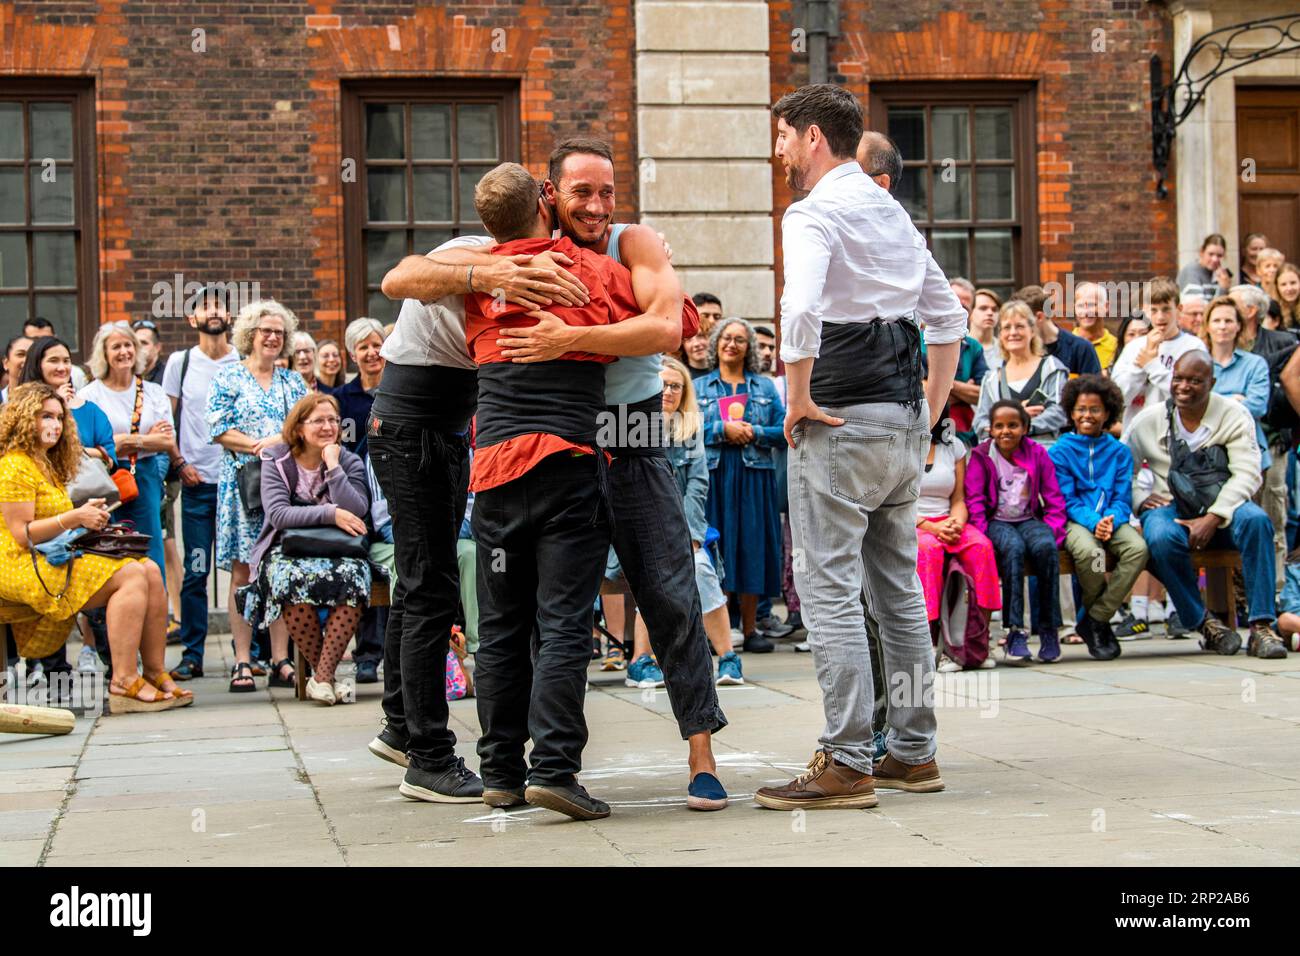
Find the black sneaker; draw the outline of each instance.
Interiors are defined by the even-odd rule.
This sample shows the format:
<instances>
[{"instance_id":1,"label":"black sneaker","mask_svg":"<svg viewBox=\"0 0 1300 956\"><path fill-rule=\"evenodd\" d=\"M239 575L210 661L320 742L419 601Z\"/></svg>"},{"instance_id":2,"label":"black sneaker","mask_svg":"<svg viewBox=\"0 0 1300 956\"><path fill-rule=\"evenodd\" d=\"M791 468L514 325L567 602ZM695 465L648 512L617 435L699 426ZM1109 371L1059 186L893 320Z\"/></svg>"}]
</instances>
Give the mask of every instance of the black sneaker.
<instances>
[{"instance_id":1,"label":"black sneaker","mask_svg":"<svg viewBox=\"0 0 1300 956\"><path fill-rule=\"evenodd\" d=\"M1219 620L1207 611L1206 616L1199 628L1202 636L1200 646L1203 650L1212 651L1224 656L1230 656L1236 654L1241 646L1241 639L1238 633Z\"/></svg>"},{"instance_id":2,"label":"black sneaker","mask_svg":"<svg viewBox=\"0 0 1300 956\"><path fill-rule=\"evenodd\" d=\"M407 754L408 741L401 737L386 725L377 736L369 743L368 748L371 753L380 758L404 768L409 766Z\"/></svg>"},{"instance_id":3,"label":"black sneaker","mask_svg":"<svg viewBox=\"0 0 1300 956\"><path fill-rule=\"evenodd\" d=\"M378 662L364 661L356 665L355 683L360 684L369 684L378 683Z\"/></svg>"},{"instance_id":4,"label":"black sneaker","mask_svg":"<svg viewBox=\"0 0 1300 956\"><path fill-rule=\"evenodd\" d=\"M756 629L759 634L772 639L782 639L794 633L794 628L787 623L780 621L774 614L770 614L756 622Z\"/></svg>"},{"instance_id":5,"label":"black sneaker","mask_svg":"<svg viewBox=\"0 0 1300 956\"><path fill-rule=\"evenodd\" d=\"M1263 659L1281 659L1287 657L1287 650L1282 640L1267 622L1259 621L1250 625L1247 649L1248 655Z\"/></svg>"},{"instance_id":6,"label":"black sneaker","mask_svg":"<svg viewBox=\"0 0 1300 956\"><path fill-rule=\"evenodd\" d=\"M550 786L535 784L528 785L525 791L525 799L528 804L538 806L564 814L576 820L594 820L608 817L611 811L608 804L590 796L582 786L575 783L566 786Z\"/></svg>"},{"instance_id":7,"label":"black sneaker","mask_svg":"<svg viewBox=\"0 0 1300 956\"><path fill-rule=\"evenodd\" d=\"M463 758L458 757L451 765L439 771L426 771L413 766L408 768L398 792L411 799L437 803L477 803L482 801L484 793L482 780L465 766Z\"/></svg>"},{"instance_id":8,"label":"black sneaker","mask_svg":"<svg viewBox=\"0 0 1300 956\"><path fill-rule=\"evenodd\" d=\"M1105 661L1113 660L1121 656L1122 649L1109 622L1098 622L1085 615L1083 620L1090 621L1094 645L1089 647L1089 652L1095 659Z\"/></svg>"},{"instance_id":9,"label":"black sneaker","mask_svg":"<svg viewBox=\"0 0 1300 956\"><path fill-rule=\"evenodd\" d=\"M793 632L806 631L805 625L803 624L800 611L788 612L786 624L791 627Z\"/></svg>"},{"instance_id":10,"label":"black sneaker","mask_svg":"<svg viewBox=\"0 0 1300 956\"><path fill-rule=\"evenodd\" d=\"M496 808L511 808L527 804L524 787L490 787L484 786L482 801L488 806Z\"/></svg>"},{"instance_id":11,"label":"black sneaker","mask_svg":"<svg viewBox=\"0 0 1300 956\"><path fill-rule=\"evenodd\" d=\"M744 638L742 651L749 653L769 653L774 651L775 645L765 636L760 632L757 631Z\"/></svg>"},{"instance_id":12,"label":"black sneaker","mask_svg":"<svg viewBox=\"0 0 1300 956\"><path fill-rule=\"evenodd\" d=\"M1192 631L1183 624L1176 610L1175 610L1166 617L1166 635L1168 639L1188 639Z\"/></svg>"}]
</instances>

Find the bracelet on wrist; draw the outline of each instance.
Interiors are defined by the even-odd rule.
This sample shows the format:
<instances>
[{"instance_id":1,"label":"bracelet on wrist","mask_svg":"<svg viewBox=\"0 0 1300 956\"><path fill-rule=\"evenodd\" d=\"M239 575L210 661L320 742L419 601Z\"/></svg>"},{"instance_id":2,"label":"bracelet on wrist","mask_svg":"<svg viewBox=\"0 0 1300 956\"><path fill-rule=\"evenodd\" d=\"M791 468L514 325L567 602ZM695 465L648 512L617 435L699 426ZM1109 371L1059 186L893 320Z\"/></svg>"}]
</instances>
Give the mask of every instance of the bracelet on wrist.
<instances>
[{"instance_id":1,"label":"bracelet on wrist","mask_svg":"<svg viewBox=\"0 0 1300 956\"><path fill-rule=\"evenodd\" d=\"M61 529L66 531L67 529L63 523L61 514L56 514L56 521Z\"/></svg>"},{"instance_id":2,"label":"bracelet on wrist","mask_svg":"<svg viewBox=\"0 0 1300 956\"><path fill-rule=\"evenodd\" d=\"M474 290L472 282L472 278L474 266L470 265L467 270L467 289L470 294L474 293Z\"/></svg>"}]
</instances>

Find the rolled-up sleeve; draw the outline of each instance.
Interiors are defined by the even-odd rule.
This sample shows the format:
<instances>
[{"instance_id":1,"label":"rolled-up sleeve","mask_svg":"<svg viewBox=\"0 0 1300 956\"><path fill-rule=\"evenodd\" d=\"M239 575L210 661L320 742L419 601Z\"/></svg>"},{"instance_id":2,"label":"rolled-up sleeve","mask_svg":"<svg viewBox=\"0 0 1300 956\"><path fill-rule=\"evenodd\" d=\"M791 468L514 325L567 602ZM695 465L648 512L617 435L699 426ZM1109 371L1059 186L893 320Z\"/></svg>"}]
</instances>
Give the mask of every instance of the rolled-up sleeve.
<instances>
[{"instance_id":1,"label":"rolled-up sleeve","mask_svg":"<svg viewBox=\"0 0 1300 956\"><path fill-rule=\"evenodd\" d=\"M795 362L819 356L821 340L823 292L831 255L831 239L824 225L797 205L786 210L782 223L784 283L781 299L781 321L782 343L780 355L783 362Z\"/></svg>"},{"instance_id":2,"label":"rolled-up sleeve","mask_svg":"<svg viewBox=\"0 0 1300 956\"><path fill-rule=\"evenodd\" d=\"M924 334L927 345L939 345L959 342L966 336L968 323L967 314L931 253L927 250L924 282L917 306L917 318L924 323Z\"/></svg>"}]
</instances>

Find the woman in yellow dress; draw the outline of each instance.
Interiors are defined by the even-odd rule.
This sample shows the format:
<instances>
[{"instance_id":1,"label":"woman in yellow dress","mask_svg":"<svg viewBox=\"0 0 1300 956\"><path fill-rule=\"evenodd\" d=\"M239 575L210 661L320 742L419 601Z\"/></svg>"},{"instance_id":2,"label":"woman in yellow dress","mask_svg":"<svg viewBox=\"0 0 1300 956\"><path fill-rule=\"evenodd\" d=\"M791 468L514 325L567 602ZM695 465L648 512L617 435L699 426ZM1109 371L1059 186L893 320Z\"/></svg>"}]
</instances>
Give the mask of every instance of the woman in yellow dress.
<instances>
[{"instance_id":1,"label":"woman in yellow dress","mask_svg":"<svg viewBox=\"0 0 1300 956\"><path fill-rule=\"evenodd\" d=\"M53 566L40 555L33 561L29 543L41 544L72 528L102 529L110 520L101 498L74 509L65 489L79 467L82 451L72 416L60 394L43 383L35 382L14 388L0 416L0 598L32 609L34 618L10 624L22 657L44 658L64 644L77 611L106 606L113 675L109 690L109 713L163 710L193 702L193 694L179 690L164 666L167 598L158 566L148 559L115 559L89 554L78 556L69 565ZM144 675L137 673L137 651L143 659Z\"/></svg>"}]
</instances>

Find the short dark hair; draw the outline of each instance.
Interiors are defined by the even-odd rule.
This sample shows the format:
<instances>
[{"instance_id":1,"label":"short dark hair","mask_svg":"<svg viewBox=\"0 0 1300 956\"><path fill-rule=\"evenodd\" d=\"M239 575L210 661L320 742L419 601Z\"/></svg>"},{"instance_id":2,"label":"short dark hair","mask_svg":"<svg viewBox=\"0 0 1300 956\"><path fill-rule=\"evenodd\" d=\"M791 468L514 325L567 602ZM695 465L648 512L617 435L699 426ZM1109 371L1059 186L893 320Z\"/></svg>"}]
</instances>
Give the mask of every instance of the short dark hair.
<instances>
[{"instance_id":1,"label":"short dark hair","mask_svg":"<svg viewBox=\"0 0 1300 956\"><path fill-rule=\"evenodd\" d=\"M488 232L500 243L525 237L536 220L538 200L537 183L522 165L506 162L492 169L481 178L475 189L474 200L475 210Z\"/></svg>"},{"instance_id":2,"label":"short dark hair","mask_svg":"<svg viewBox=\"0 0 1300 956\"><path fill-rule=\"evenodd\" d=\"M1068 419L1072 419L1072 414L1079 397L1086 394L1096 395L1101 401L1106 411L1106 419L1102 429L1108 429L1123 417L1125 409L1123 391L1110 379L1099 375L1087 374L1068 380L1061 393L1060 403Z\"/></svg>"},{"instance_id":3,"label":"short dark hair","mask_svg":"<svg viewBox=\"0 0 1300 956\"><path fill-rule=\"evenodd\" d=\"M1010 409L1016 411L1027 433L1031 423L1031 419L1028 413L1020 402L1012 399L1002 399L993 403L989 412L989 417L990 429L993 420L999 410L1004 409Z\"/></svg>"},{"instance_id":4,"label":"short dark hair","mask_svg":"<svg viewBox=\"0 0 1300 956\"><path fill-rule=\"evenodd\" d=\"M1012 295L1011 300L1024 302L1034 313L1043 312L1048 296L1041 285L1028 285L1018 290Z\"/></svg>"},{"instance_id":5,"label":"short dark hair","mask_svg":"<svg viewBox=\"0 0 1300 956\"><path fill-rule=\"evenodd\" d=\"M564 140L555 146L548 159L548 178L556 186L561 182L563 163L571 154L587 154L599 156L613 164L613 154L608 144L601 140L593 138L576 137Z\"/></svg>"},{"instance_id":6,"label":"short dark hair","mask_svg":"<svg viewBox=\"0 0 1300 956\"><path fill-rule=\"evenodd\" d=\"M866 171L869 176L888 175L890 182L888 191L892 194L896 193L904 173L903 158L899 149L891 137L877 131L867 130L863 135L867 142L867 166Z\"/></svg>"},{"instance_id":7,"label":"short dark hair","mask_svg":"<svg viewBox=\"0 0 1300 956\"><path fill-rule=\"evenodd\" d=\"M776 119L783 119L801 135L812 125L816 125L826 139L832 155L836 158L850 159L854 157L863 132L862 108L851 92L832 84L814 84L802 87L781 97L771 109Z\"/></svg>"},{"instance_id":8,"label":"short dark hair","mask_svg":"<svg viewBox=\"0 0 1300 956\"><path fill-rule=\"evenodd\" d=\"M41 316L37 316L25 321L22 327L24 331L29 328L54 330L53 324L47 319Z\"/></svg>"},{"instance_id":9,"label":"short dark hair","mask_svg":"<svg viewBox=\"0 0 1300 956\"><path fill-rule=\"evenodd\" d=\"M775 339L775 334L772 328L767 326L755 326L754 329L755 334L762 335Z\"/></svg>"},{"instance_id":10,"label":"short dark hair","mask_svg":"<svg viewBox=\"0 0 1300 956\"><path fill-rule=\"evenodd\" d=\"M29 350L22 368L19 373L18 382L10 384L23 384L34 381L39 382L44 382L41 370L44 354L54 347L62 347L71 352L66 343L53 335L36 339Z\"/></svg>"},{"instance_id":11,"label":"short dark hair","mask_svg":"<svg viewBox=\"0 0 1300 956\"><path fill-rule=\"evenodd\" d=\"M697 307L706 304L718 305L720 309L722 305L720 298L712 293L704 292L699 292L692 296L692 301Z\"/></svg>"}]
</instances>

